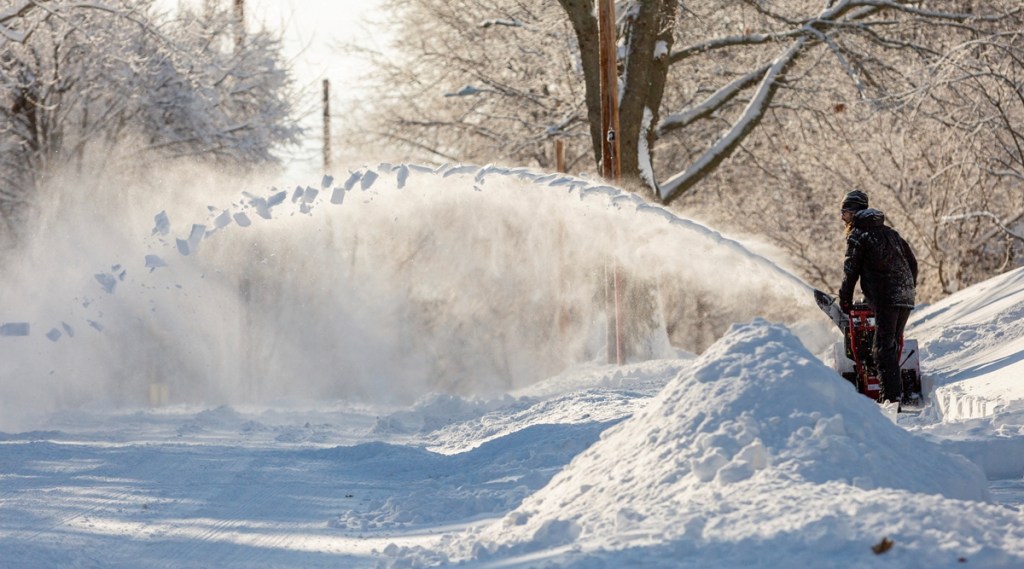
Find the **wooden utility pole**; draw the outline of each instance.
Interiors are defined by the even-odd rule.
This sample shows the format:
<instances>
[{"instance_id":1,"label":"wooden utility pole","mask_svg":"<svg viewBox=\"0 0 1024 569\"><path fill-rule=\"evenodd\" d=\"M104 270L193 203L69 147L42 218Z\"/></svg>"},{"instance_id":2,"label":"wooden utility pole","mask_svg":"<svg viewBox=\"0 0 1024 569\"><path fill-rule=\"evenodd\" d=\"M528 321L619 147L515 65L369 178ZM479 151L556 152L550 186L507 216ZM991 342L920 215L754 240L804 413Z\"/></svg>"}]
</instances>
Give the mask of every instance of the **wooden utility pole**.
<instances>
[{"instance_id":1,"label":"wooden utility pole","mask_svg":"<svg viewBox=\"0 0 1024 569\"><path fill-rule=\"evenodd\" d=\"M606 179L617 184L621 181L621 163L619 153L619 143L617 134L619 130L615 9L614 0L598 0L598 14L601 104L603 142L602 147L602 173ZM611 269L610 297L609 307L612 317L608 333L608 359L619 365L623 365L625 357L623 342L620 270L616 262Z\"/></svg>"},{"instance_id":2,"label":"wooden utility pole","mask_svg":"<svg viewBox=\"0 0 1024 569\"><path fill-rule=\"evenodd\" d=\"M565 154L565 147L564 140L558 137L555 141L555 161L556 171L562 173L566 173Z\"/></svg>"},{"instance_id":3,"label":"wooden utility pole","mask_svg":"<svg viewBox=\"0 0 1024 569\"><path fill-rule=\"evenodd\" d=\"M323 79L323 167L325 175L331 172L331 138L330 115L330 83L329 79Z\"/></svg>"},{"instance_id":4,"label":"wooden utility pole","mask_svg":"<svg viewBox=\"0 0 1024 569\"><path fill-rule=\"evenodd\" d=\"M619 155L619 143L617 135L619 128L618 101L615 11L614 0L599 0L599 13L598 17L599 33L599 52L601 72L601 104L603 142L602 163L602 173L606 179L618 183L621 179L621 163Z\"/></svg>"}]
</instances>

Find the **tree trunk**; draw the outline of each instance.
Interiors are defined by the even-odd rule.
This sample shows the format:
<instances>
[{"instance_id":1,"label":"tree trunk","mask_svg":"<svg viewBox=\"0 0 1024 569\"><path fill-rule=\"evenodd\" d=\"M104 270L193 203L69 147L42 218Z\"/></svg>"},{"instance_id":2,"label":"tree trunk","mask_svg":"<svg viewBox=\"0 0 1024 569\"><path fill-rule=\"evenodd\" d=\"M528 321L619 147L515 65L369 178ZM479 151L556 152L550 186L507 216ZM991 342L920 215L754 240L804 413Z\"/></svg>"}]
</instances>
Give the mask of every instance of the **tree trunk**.
<instances>
[{"instance_id":1,"label":"tree trunk","mask_svg":"<svg viewBox=\"0 0 1024 569\"><path fill-rule=\"evenodd\" d=\"M594 155L595 165L600 166L602 151L600 77L598 21L595 15L594 0L559 0L571 23L577 37L585 83L585 94L588 119Z\"/></svg>"},{"instance_id":2,"label":"tree trunk","mask_svg":"<svg viewBox=\"0 0 1024 569\"><path fill-rule=\"evenodd\" d=\"M653 148L655 136L654 128L657 124L669 66L669 60L679 3L669 0L640 0L626 16L624 29L626 49L625 58L619 61L620 78L619 127L620 132L616 133L620 146L622 181L624 185L634 186L643 185L653 190L654 180L645 180L640 176L647 159L641 159L641 137L645 148ZM559 0L570 20L577 37L585 80L587 111L596 165L600 165L602 147L599 49L597 20L595 16L593 0ZM644 129L645 108L651 112L649 127Z\"/></svg>"},{"instance_id":3,"label":"tree trunk","mask_svg":"<svg viewBox=\"0 0 1024 569\"><path fill-rule=\"evenodd\" d=\"M627 18L624 32L627 43L626 59L622 63L624 69L622 97L619 110L621 137L620 141L623 179L654 190L655 184L652 172L650 176L642 176L643 170L649 168L650 155L654 147L656 126L660 115L660 109L669 67L668 55L671 50L678 3L671 0L641 0ZM645 129L645 113L648 109L651 114Z\"/></svg>"}]
</instances>

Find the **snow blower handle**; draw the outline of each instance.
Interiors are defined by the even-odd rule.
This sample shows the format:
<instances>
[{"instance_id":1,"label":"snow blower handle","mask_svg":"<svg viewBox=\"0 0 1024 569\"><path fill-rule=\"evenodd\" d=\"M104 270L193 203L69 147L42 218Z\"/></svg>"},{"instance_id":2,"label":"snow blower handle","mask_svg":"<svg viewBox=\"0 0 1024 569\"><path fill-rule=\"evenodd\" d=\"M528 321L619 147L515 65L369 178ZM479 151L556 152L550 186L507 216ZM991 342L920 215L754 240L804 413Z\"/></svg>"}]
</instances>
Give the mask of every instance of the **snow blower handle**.
<instances>
[{"instance_id":1,"label":"snow blower handle","mask_svg":"<svg viewBox=\"0 0 1024 569\"><path fill-rule=\"evenodd\" d=\"M917 350L913 349L911 350L910 350L905 359L901 362L899 367L902 369L909 360L914 354Z\"/></svg>"}]
</instances>

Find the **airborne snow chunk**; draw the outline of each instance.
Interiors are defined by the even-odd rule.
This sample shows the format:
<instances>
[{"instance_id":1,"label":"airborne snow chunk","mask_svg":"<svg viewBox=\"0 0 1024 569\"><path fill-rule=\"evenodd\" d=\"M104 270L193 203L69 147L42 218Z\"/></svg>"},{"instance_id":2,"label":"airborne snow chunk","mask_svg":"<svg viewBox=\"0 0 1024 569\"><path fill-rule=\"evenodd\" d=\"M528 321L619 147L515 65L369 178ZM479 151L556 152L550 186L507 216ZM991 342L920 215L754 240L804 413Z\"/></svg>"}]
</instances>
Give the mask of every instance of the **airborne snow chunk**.
<instances>
[{"instance_id":1,"label":"airborne snow chunk","mask_svg":"<svg viewBox=\"0 0 1024 569\"><path fill-rule=\"evenodd\" d=\"M251 221L247 214L243 212L238 212L233 215L234 221L241 227L247 227L251 225Z\"/></svg>"},{"instance_id":2,"label":"airborne snow chunk","mask_svg":"<svg viewBox=\"0 0 1024 569\"><path fill-rule=\"evenodd\" d=\"M62 335L61 331L56 328L52 328L51 330L47 332L46 337L52 342L57 342Z\"/></svg>"},{"instance_id":3,"label":"airborne snow chunk","mask_svg":"<svg viewBox=\"0 0 1024 569\"><path fill-rule=\"evenodd\" d=\"M262 198L255 198L251 203L256 209L259 216L265 219L271 219L271 215L268 203L266 199Z\"/></svg>"},{"instance_id":4,"label":"airborne snow chunk","mask_svg":"<svg viewBox=\"0 0 1024 569\"><path fill-rule=\"evenodd\" d=\"M409 167L403 164L399 167L397 175L397 187L400 189L404 188L409 175Z\"/></svg>"},{"instance_id":5,"label":"airborne snow chunk","mask_svg":"<svg viewBox=\"0 0 1024 569\"><path fill-rule=\"evenodd\" d=\"M377 180L378 176L376 172L372 170L368 170L363 176L361 180L361 189L365 190L372 186L373 183Z\"/></svg>"},{"instance_id":6,"label":"airborne snow chunk","mask_svg":"<svg viewBox=\"0 0 1024 569\"><path fill-rule=\"evenodd\" d=\"M228 210L224 210L214 219L214 226L217 230L222 229L231 223L232 219L231 214Z\"/></svg>"},{"instance_id":7,"label":"airborne snow chunk","mask_svg":"<svg viewBox=\"0 0 1024 569\"><path fill-rule=\"evenodd\" d=\"M26 322L16 322L12 323L5 323L0 326L0 336L28 336L30 331L30 325Z\"/></svg>"},{"instance_id":8,"label":"airborne snow chunk","mask_svg":"<svg viewBox=\"0 0 1024 569\"><path fill-rule=\"evenodd\" d=\"M155 216L155 226L151 233L154 235L158 234L163 235L167 235L170 230L170 225L168 216L166 211L162 211Z\"/></svg>"},{"instance_id":9,"label":"airborne snow chunk","mask_svg":"<svg viewBox=\"0 0 1024 569\"><path fill-rule=\"evenodd\" d=\"M362 176L362 174L359 170L355 172L353 172L343 185L344 190L347 191L353 188L356 182L358 182Z\"/></svg>"},{"instance_id":10,"label":"airborne snow chunk","mask_svg":"<svg viewBox=\"0 0 1024 569\"><path fill-rule=\"evenodd\" d=\"M287 192L283 190L271 196L267 201L268 207L273 207L282 203L286 200L287 196Z\"/></svg>"},{"instance_id":11,"label":"airborne snow chunk","mask_svg":"<svg viewBox=\"0 0 1024 569\"><path fill-rule=\"evenodd\" d=\"M75 335L74 329L70 325L65 322L61 322L61 326L66 334L69 338L73 338Z\"/></svg>"},{"instance_id":12,"label":"airborne snow chunk","mask_svg":"<svg viewBox=\"0 0 1024 569\"><path fill-rule=\"evenodd\" d=\"M294 190L291 198L291 202L294 203L298 202L303 197L304 189L300 186L296 186L295 190Z\"/></svg>"},{"instance_id":13,"label":"airborne snow chunk","mask_svg":"<svg viewBox=\"0 0 1024 569\"><path fill-rule=\"evenodd\" d=\"M117 278L108 273L99 273L94 275L95 279L108 294L112 294L114 292L117 282Z\"/></svg>"},{"instance_id":14,"label":"airborne snow chunk","mask_svg":"<svg viewBox=\"0 0 1024 569\"><path fill-rule=\"evenodd\" d=\"M506 167L497 166L489 163L488 165L480 169L476 177L477 182L482 181L485 176L492 174L503 176L508 175L511 170Z\"/></svg>"},{"instance_id":15,"label":"airborne snow chunk","mask_svg":"<svg viewBox=\"0 0 1024 569\"><path fill-rule=\"evenodd\" d=\"M150 269L150 272L153 272L156 268L165 267L168 265L162 258L158 256L153 254L145 255L145 267Z\"/></svg>"},{"instance_id":16,"label":"airborne snow chunk","mask_svg":"<svg viewBox=\"0 0 1024 569\"><path fill-rule=\"evenodd\" d=\"M307 187L304 193L302 198L303 202L308 204L314 201L317 197L319 193L319 190L311 187Z\"/></svg>"},{"instance_id":17,"label":"airborne snow chunk","mask_svg":"<svg viewBox=\"0 0 1024 569\"><path fill-rule=\"evenodd\" d=\"M454 92L448 92L444 93L444 97L457 97L470 96L478 94L482 91L478 88L472 85L467 84L462 87L458 90Z\"/></svg>"},{"instance_id":18,"label":"airborne snow chunk","mask_svg":"<svg viewBox=\"0 0 1024 569\"><path fill-rule=\"evenodd\" d=\"M321 186L324 190L332 185L334 179L333 176L325 174L322 179Z\"/></svg>"},{"instance_id":19,"label":"airborne snow chunk","mask_svg":"<svg viewBox=\"0 0 1024 569\"><path fill-rule=\"evenodd\" d=\"M331 199L330 201L332 204L339 205L343 203L346 191L346 189L342 187L335 187L332 193Z\"/></svg>"},{"instance_id":20,"label":"airborne snow chunk","mask_svg":"<svg viewBox=\"0 0 1024 569\"><path fill-rule=\"evenodd\" d=\"M197 251L198 247L206 232L206 226L201 224L193 224L187 242L190 253Z\"/></svg>"},{"instance_id":21,"label":"airborne snow chunk","mask_svg":"<svg viewBox=\"0 0 1024 569\"><path fill-rule=\"evenodd\" d=\"M190 253L188 243L187 241L180 239L176 239L176 247L179 253L184 256L188 256Z\"/></svg>"},{"instance_id":22,"label":"airborne snow chunk","mask_svg":"<svg viewBox=\"0 0 1024 569\"><path fill-rule=\"evenodd\" d=\"M453 175L470 174L478 172L480 168L478 166L466 165L461 166L456 166L451 168L444 172L443 177L448 177Z\"/></svg>"}]
</instances>

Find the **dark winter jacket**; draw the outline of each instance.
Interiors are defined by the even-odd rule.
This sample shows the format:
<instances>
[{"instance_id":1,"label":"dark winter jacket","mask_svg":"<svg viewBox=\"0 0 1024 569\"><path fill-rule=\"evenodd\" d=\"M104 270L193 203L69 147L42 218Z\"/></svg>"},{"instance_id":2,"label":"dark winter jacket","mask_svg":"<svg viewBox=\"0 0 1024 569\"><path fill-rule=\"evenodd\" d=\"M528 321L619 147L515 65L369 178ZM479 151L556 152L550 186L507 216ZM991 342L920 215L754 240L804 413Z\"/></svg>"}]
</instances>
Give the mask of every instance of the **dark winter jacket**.
<instances>
[{"instance_id":1,"label":"dark winter jacket","mask_svg":"<svg viewBox=\"0 0 1024 569\"><path fill-rule=\"evenodd\" d=\"M915 303L915 290L918 272L917 261L908 243L893 229L884 224L884 214L877 209L869 208L856 213L853 219L853 228L847 239L847 250L844 265L844 277L839 294L841 305L847 306L851 304L855 286L859 280L866 301L874 308L882 306L898 306L913 307Z\"/></svg>"}]
</instances>

